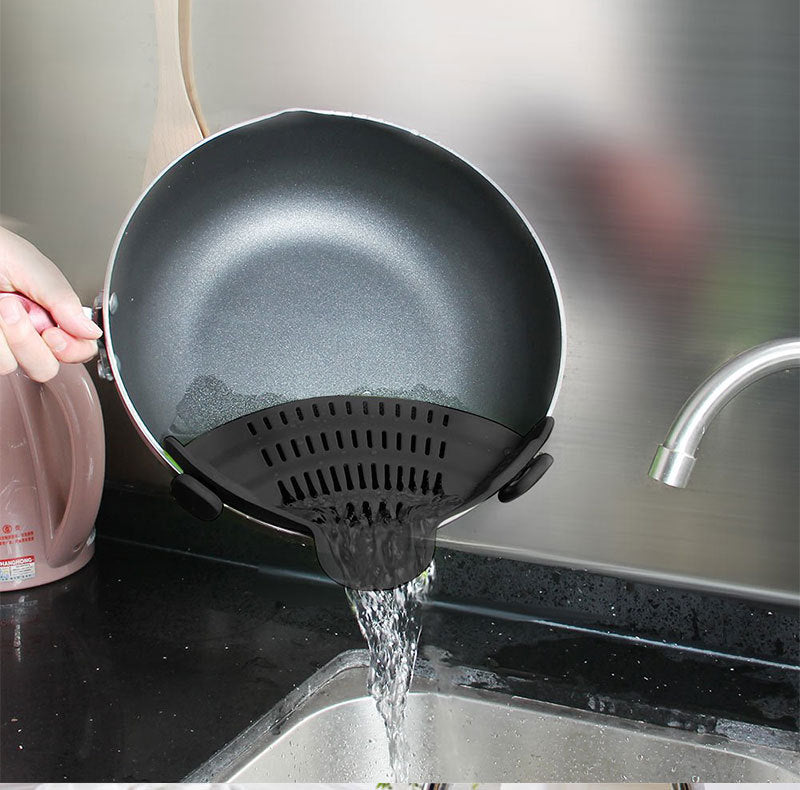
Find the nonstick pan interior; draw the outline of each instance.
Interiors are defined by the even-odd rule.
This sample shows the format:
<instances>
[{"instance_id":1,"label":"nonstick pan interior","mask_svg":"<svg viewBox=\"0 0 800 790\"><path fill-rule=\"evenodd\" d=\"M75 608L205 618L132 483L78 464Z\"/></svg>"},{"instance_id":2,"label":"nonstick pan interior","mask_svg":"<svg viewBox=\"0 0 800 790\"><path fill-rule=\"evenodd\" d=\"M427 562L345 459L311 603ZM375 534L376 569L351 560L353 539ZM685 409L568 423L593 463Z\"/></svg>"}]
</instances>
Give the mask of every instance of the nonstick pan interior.
<instances>
[{"instance_id":1,"label":"nonstick pan interior","mask_svg":"<svg viewBox=\"0 0 800 790\"><path fill-rule=\"evenodd\" d=\"M562 339L557 289L541 252L520 214L489 181L452 153L418 135L373 120L294 110L250 123L213 137L178 161L157 180L132 213L113 256L109 287L117 308L108 318L109 338L122 388L149 432L160 442L168 434L187 441L229 420L272 405L323 395L359 394L412 399L455 408L490 419L523 434L548 411L558 382Z\"/></svg>"}]
</instances>

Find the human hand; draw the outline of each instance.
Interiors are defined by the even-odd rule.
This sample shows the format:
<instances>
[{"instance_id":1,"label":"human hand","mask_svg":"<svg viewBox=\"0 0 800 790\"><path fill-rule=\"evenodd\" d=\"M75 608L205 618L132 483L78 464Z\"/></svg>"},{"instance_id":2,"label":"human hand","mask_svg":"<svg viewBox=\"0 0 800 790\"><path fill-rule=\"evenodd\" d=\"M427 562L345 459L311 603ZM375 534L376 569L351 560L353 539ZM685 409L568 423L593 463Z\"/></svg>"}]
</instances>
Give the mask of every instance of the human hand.
<instances>
[{"instance_id":1,"label":"human hand","mask_svg":"<svg viewBox=\"0 0 800 790\"><path fill-rule=\"evenodd\" d=\"M102 334L102 330L84 315L80 300L64 276L54 264L29 242L5 228L0 227L0 375L11 373L19 367L33 380L43 382L53 378L58 371L60 362L71 363L85 362L93 357L97 351L97 340ZM21 293L48 311L57 325L46 329L39 334L20 300L11 293Z\"/></svg>"}]
</instances>

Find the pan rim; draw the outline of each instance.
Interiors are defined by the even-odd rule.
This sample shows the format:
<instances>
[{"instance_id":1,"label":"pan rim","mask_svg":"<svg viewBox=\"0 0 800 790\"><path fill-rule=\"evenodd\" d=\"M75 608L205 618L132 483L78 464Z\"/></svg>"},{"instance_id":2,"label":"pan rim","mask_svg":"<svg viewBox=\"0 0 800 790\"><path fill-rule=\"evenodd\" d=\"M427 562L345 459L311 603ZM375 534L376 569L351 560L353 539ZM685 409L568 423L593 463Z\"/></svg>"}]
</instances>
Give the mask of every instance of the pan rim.
<instances>
[{"instance_id":1,"label":"pan rim","mask_svg":"<svg viewBox=\"0 0 800 790\"><path fill-rule=\"evenodd\" d=\"M535 242L543 258L552 282L559 314L560 348L559 367L555 386L545 416L552 416L561 388L565 371L567 338L564 304L560 286L550 259L541 240L525 215L513 200L492 178L463 156L444 144L413 129L369 115L337 110L292 107L283 109L234 124L205 137L167 164L150 182L135 201L126 215L114 240L109 257L101 295L104 342L113 381L124 407L136 430L150 448L166 466L178 473L182 471L175 461L170 457L141 418L128 393L121 375L118 362L113 349L109 307L111 281L119 249L130 222L140 206L163 176L177 164L211 141L226 134L263 121L294 113L341 117L371 122L412 135L439 147L463 163L486 181L514 210ZM448 518L448 523L456 518L462 514Z\"/></svg>"}]
</instances>

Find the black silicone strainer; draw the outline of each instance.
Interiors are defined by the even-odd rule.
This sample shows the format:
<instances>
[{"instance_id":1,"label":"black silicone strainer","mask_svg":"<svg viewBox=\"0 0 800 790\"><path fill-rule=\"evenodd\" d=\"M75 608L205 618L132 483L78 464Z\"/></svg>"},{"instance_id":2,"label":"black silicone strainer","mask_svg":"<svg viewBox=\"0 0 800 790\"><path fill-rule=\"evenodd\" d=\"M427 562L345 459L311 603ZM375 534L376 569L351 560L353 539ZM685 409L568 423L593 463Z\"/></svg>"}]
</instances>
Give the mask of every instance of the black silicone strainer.
<instances>
[{"instance_id":1,"label":"black silicone strainer","mask_svg":"<svg viewBox=\"0 0 800 790\"><path fill-rule=\"evenodd\" d=\"M463 411L418 401L365 397L336 396L298 401L257 411L219 426L184 445L172 436L165 440L166 449L185 471L173 481L173 494L199 517L212 518L221 512L222 502L265 522L313 533L320 562L328 575L352 588L370 589L393 587L415 576L428 565L433 557L435 529L444 521L468 509L497 490L506 502L526 491L553 462L549 454L536 455L552 430L552 418L546 418L525 438L495 422Z\"/></svg>"}]
</instances>

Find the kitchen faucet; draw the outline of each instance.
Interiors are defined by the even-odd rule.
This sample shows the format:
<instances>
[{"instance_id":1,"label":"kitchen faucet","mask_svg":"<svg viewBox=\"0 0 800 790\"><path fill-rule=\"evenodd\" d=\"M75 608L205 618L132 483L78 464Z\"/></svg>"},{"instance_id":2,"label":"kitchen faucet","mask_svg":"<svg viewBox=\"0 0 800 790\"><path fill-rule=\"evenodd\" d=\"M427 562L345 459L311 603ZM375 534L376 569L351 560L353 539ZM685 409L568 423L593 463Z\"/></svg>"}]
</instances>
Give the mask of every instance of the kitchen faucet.
<instances>
[{"instance_id":1,"label":"kitchen faucet","mask_svg":"<svg viewBox=\"0 0 800 790\"><path fill-rule=\"evenodd\" d=\"M733 358L718 369L700 385L684 404L673 423L665 440L657 449L648 473L651 478L667 485L678 488L686 488L693 469L699 444L708 426L727 403L749 385L771 373L786 370L793 367L800 367L800 338L788 338L771 341L754 347Z\"/></svg>"}]
</instances>

